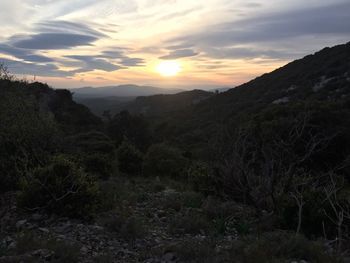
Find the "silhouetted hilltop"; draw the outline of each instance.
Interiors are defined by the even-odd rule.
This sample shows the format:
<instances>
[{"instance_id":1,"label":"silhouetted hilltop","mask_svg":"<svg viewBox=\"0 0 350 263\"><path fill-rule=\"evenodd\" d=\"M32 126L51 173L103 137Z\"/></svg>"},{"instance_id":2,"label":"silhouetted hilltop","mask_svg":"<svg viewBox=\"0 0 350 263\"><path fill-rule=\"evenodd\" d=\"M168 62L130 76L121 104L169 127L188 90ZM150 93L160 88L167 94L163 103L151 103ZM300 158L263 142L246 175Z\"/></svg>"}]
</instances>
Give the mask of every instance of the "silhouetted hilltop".
<instances>
[{"instance_id":1,"label":"silhouetted hilltop","mask_svg":"<svg viewBox=\"0 0 350 263\"><path fill-rule=\"evenodd\" d=\"M52 113L57 123L61 125L64 130L68 132L79 131L84 131L97 128L101 123L100 119L92 114L88 108L73 101L71 92L67 90L54 90L47 85L39 82L29 83L18 81L0 80L0 96L5 99L14 95L16 99L12 102L15 104L21 105L21 103L31 101L33 105L33 107L40 111Z\"/></svg>"}]
</instances>

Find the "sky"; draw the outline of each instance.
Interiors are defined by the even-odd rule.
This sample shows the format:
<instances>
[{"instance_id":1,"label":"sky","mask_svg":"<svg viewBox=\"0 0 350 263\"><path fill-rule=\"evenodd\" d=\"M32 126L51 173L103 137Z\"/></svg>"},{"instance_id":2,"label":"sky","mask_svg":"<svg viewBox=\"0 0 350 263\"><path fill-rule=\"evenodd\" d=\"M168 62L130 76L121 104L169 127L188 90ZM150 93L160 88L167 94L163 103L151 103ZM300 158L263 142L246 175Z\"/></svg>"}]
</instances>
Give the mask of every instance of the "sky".
<instances>
[{"instance_id":1,"label":"sky","mask_svg":"<svg viewBox=\"0 0 350 263\"><path fill-rule=\"evenodd\" d=\"M162 87L203 88L222 86L233 87L325 47L350 42L350 0L189 0L0 0L0 62L8 66L11 72L29 80L39 80L57 88L73 88L87 86L101 86L127 84L152 85ZM174 76L162 76L157 69L162 61L175 61L182 71Z\"/></svg>"}]
</instances>

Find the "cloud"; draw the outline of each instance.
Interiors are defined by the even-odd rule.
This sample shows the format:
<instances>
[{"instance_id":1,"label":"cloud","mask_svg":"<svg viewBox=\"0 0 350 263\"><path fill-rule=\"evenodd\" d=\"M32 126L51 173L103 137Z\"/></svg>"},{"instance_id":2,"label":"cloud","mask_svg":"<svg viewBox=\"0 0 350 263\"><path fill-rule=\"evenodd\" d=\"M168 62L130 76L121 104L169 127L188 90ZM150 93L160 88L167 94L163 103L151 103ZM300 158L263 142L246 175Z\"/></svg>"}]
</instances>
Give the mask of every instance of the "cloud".
<instances>
[{"instance_id":1,"label":"cloud","mask_svg":"<svg viewBox=\"0 0 350 263\"><path fill-rule=\"evenodd\" d=\"M96 70L102 70L108 72L109 72L121 69L122 67L118 65L113 64L103 59L97 58L93 56L83 56L73 55L71 56L65 56L66 58L70 58L79 61L83 63L81 68L74 72L83 72Z\"/></svg>"},{"instance_id":2,"label":"cloud","mask_svg":"<svg viewBox=\"0 0 350 263\"><path fill-rule=\"evenodd\" d=\"M340 36L350 36L350 1L340 3L331 4L314 8L309 8L268 13L263 15L258 15L236 21L214 25L209 27L204 31L196 32L169 40L168 43L177 43L180 45L194 45L198 51L203 51L207 56L220 57L224 57L220 54L228 53L232 59L236 53L239 58L245 54L251 57L255 52L257 56L269 56L278 58L287 49L282 46L287 42L303 45L295 39L306 37L322 37L322 39ZM267 47L271 48L279 46L279 52L268 51ZM245 46L245 49L236 49L241 46ZM297 49L302 51L302 45Z\"/></svg>"},{"instance_id":3,"label":"cloud","mask_svg":"<svg viewBox=\"0 0 350 263\"><path fill-rule=\"evenodd\" d=\"M122 58L126 58L125 54L123 53L126 53L122 50L106 50L108 51L104 51L98 56L105 58L115 59Z\"/></svg>"},{"instance_id":4,"label":"cloud","mask_svg":"<svg viewBox=\"0 0 350 263\"><path fill-rule=\"evenodd\" d=\"M54 62L55 60L51 58L41 55L40 55L31 54L22 56L18 57L26 61L32 62L43 63L50 62Z\"/></svg>"},{"instance_id":5,"label":"cloud","mask_svg":"<svg viewBox=\"0 0 350 263\"><path fill-rule=\"evenodd\" d=\"M260 48L247 48L239 47L217 48L209 48L203 48L204 55L211 58L220 59L241 59L264 58L268 58L289 59L295 57L299 53L293 53L285 51L280 51L268 49Z\"/></svg>"},{"instance_id":6,"label":"cloud","mask_svg":"<svg viewBox=\"0 0 350 263\"><path fill-rule=\"evenodd\" d=\"M19 61L12 60L8 59L2 59L4 58L0 59L1 63L4 63L9 69L11 73L25 75L43 76L56 77L66 77L71 76L75 73L68 71L63 71L59 69L56 65L52 64L38 64Z\"/></svg>"},{"instance_id":7,"label":"cloud","mask_svg":"<svg viewBox=\"0 0 350 263\"><path fill-rule=\"evenodd\" d=\"M135 67L144 65L144 59L138 58L124 58L121 60L121 64L128 67Z\"/></svg>"},{"instance_id":8,"label":"cloud","mask_svg":"<svg viewBox=\"0 0 350 263\"><path fill-rule=\"evenodd\" d=\"M160 57L160 59L177 59L181 58L197 56L199 53L196 52L191 49L181 49L179 50L175 50L171 52L167 55Z\"/></svg>"},{"instance_id":9,"label":"cloud","mask_svg":"<svg viewBox=\"0 0 350 263\"><path fill-rule=\"evenodd\" d=\"M91 44L99 38L87 35L68 33L42 33L26 36L15 36L10 40L13 46L19 48L25 49L42 50L69 49L73 47L82 46L87 46Z\"/></svg>"},{"instance_id":10,"label":"cloud","mask_svg":"<svg viewBox=\"0 0 350 263\"><path fill-rule=\"evenodd\" d=\"M41 55L36 54L29 50L12 47L12 46L4 44L0 44L0 53L2 53L10 55L20 59L22 59L29 62L37 62L41 63L48 62L53 62L54 60L48 57Z\"/></svg>"},{"instance_id":11,"label":"cloud","mask_svg":"<svg viewBox=\"0 0 350 263\"><path fill-rule=\"evenodd\" d=\"M106 37L106 35L98 31L93 29L87 25L81 23L65 21L61 20L54 20L50 21L46 21L42 22L36 24L36 31L44 33L54 32L55 33L64 33L81 34L90 36L101 37Z\"/></svg>"}]
</instances>

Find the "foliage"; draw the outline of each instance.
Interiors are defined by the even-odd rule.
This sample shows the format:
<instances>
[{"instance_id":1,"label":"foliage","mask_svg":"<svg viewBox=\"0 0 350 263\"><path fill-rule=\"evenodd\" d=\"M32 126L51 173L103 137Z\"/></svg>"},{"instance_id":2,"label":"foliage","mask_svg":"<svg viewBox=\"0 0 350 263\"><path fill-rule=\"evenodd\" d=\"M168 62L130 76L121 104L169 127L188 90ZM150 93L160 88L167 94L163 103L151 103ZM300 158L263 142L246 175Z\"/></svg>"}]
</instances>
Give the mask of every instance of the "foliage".
<instances>
[{"instance_id":1,"label":"foliage","mask_svg":"<svg viewBox=\"0 0 350 263\"><path fill-rule=\"evenodd\" d=\"M36 103L35 99L30 97L28 98L22 96L22 94L15 91L0 90L0 168L1 172L0 181L0 191L9 190L17 188L17 184L19 179L29 173L35 167L46 162L48 156L59 148L58 144L59 134L57 127L52 115L41 110Z\"/></svg>"},{"instance_id":2,"label":"foliage","mask_svg":"<svg viewBox=\"0 0 350 263\"><path fill-rule=\"evenodd\" d=\"M150 147L147 152L144 159L143 167L143 171L145 175L150 176L157 176L164 177L168 176L174 178L183 178L184 176L185 170L188 164L188 160L182 156L182 154L180 150L166 144L155 144Z\"/></svg>"},{"instance_id":3,"label":"foliage","mask_svg":"<svg viewBox=\"0 0 350 263\"><path fill-rule=\"evenodd\" d=\"M86 156L83 161L86 172L90 174L95 175L99 178L105 180L109 178L113 172L113 165L111 160L108 155L100 154L94 153L96 154L91 154Z\"/></svg>"},{"instance_id":4,"label":"foliage","mask_svg":"<svg viewBox=\"0 0 350 263\"><path fill-rule=\"evenodd\" d=\"M133 175L137 175L141 173L142 163L143 157L141 152L127 140L124 140L122 144L120 146L117 151L118 166L120 171L127 174Z\"/></svg>"},{"instance_id":5,"label":"foliage","mask_svg":"<svg viewBox=\"0 0 350 263\"><path fill-rule=\"evenodd\" d=\"M66 151L71 153L79 155L84 154L100 154L109 155L112 159L114 156L115 148L114 143L107 135L102 132L94 131L85 132L76 134L66 137Z\"/></svg>"},{"instance_id":6,"label":"foliage","mask_svg":"<svg viewBox=\"0 0 350 263\"><path fill-rule=\"evenodd\" d=\"M21 191L19 198L19 203L21 207L31 210L43 209L50 213L72 217L87 217L92 215L96 209L98 193L97 186L92 177L85 174L75 163L71 161L65 156L60 155L55 157L47 166L34 170L33 174L22 179L21 186Z\"/></svg>"},{"instance_id":7,"label":"foliage","mask_svg":"<svg viewBox=\"0 0 350 263\"><path fill-rule=\"evenodd\" d=\"M146 230L144 227L144 223L142 219L138 217L131 215L120 214L118 215L115 214L109 217L108 217L103 220L103 223L109 230L119 234L121 237L129 241L133 241L137 238L141 238L145 236L146 232Z\"/></svg>"},{"instance_id":8,"label":"foliage","mask_svg":"<svg viewBox=\"0 0 350 263\"><path fill-rule=\"evenodd\" d=\"M108 133L115 141L117 146L120 146L125 139L126 138L128 140L140 150L145 151L148 147L151 141L151 136L149 128L148 123L143 116L139 115L131 115L128 111L123 111L113 117L108 126Z\"/></svg>"},{"instance_id":9,"label":"foliage","mask_svg":"<svg viewBox=\"0 0 350 263\"><path fill-rule=\"evenodd\" d=\"M58 241L52 238L47 238L39 237L31 232L24 232L18 234L16 238L16 246L13 250L9 250L6 255L13 255L18 256L26 254L28 255L35 250L46 249L53 252L53 255L50 262L57 263L63 263L76 262L79 260L80 252L80 248L78 245L67 243L63 241ZM37 257L31 256L25 258L26 262L39 262ZM14 261L19 262L15 259Z\"/></svg>"},{"instance_id":10,"label":"foliage","mask_svg":"<svg viewBox=\"0 0 350 263\"><path fill-rule=\"evenodd\" d=\"M217 193L216 192L216 184L217 184L216 180L213 176L208 165L202 162L195 162L188 168L187 173L189 183L192 185L194 190L202 193L206 195L213 194Z\"/></svg>"}]
</instances>

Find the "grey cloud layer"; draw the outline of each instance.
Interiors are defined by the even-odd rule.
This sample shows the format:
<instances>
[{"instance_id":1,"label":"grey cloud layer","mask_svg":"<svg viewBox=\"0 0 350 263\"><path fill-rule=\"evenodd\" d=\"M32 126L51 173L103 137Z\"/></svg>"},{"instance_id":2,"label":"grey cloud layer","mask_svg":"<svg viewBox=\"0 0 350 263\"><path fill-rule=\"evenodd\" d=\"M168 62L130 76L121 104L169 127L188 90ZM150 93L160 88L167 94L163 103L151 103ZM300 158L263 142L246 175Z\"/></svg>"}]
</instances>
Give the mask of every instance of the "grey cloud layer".
<instances>
[{"instance_id":1,"label":"grey cloud layer","mask_svg":"<svg viewBox=\"0 0 350 263\"><path fill-rule=\"evenodd\" d=\"M208 57L219 58L241 58L245 56L251 57L252 56L262 57L267 56L273 58L283 58L282 52L278 52L268 49L281 45L279 49L283 49L281 42L294 39L299 37L318 36L330 37L339 36L350 36L350 1L314 8L295 10L279 13L273 13L261 16L248 18L229 23L220 24L210 27L204 31L189 35L187 35L173 39L169 42L181 45L195 46L199 51L203 51ZM242 46L246 46L252 44L253 48L242 48Z\"/></svg>"},{"instance_id":2,"label":"grey cloud layer","mask_svg":"<svg viewBox=\"0 0 350 263\"><path fill-rule=\"evenodd\" d=\"M20 39L16 36L16 40L11 43L15 47L25 49L44 50L68 49L73 47L90 45L99 38L86 35L67 33L42 33L23 37L24 38Z\"/></svg>"},{"instance_id":3,"label":"grey cloud layer","mask_svg":"<svg viewBox=\"0 0 350 263\"><path fill-rule=\"evenodd\" d=\"M191 49L178 49L180 50L175 50L171 52L167 55L160 57L160 59L175 59L188 57L192 57L197 55L200 54Z\"/></svg>"},{"instance_id":4,"label":"grey cloud layer","mask_svg":"<svg viewBox=\"0 0 350 263\"><path fill-rule=\"evenodd\" d=\"M10 64L14 73L21 74L32 74L39 75L42 69L41 76L71 76L77 73L81 73L96 70L100 70L109 72L129 67L142 65L145 62L140 58L133 58L129 57L125 54L125 50L121 51L112 51L108 50L94 56L66 56L65 59L52 59L40 53L44 50L61 50L70 49L80 46L92 46L94 42L101 38L107 37L107 36L83 24L57 20L59 21L47 21L36 24L35 34L21 35L14 35L5 43L0 45L0 53L2 53L13 56L24 61L19 61L4 59L2 61ZM58 64L70 67L77 67L78 69L70 71L62 71L58 69ZM118 59L118 63L109 61Z\"/></svg>"}]
</instances>

